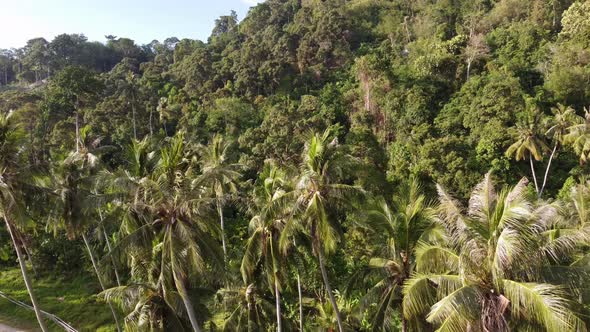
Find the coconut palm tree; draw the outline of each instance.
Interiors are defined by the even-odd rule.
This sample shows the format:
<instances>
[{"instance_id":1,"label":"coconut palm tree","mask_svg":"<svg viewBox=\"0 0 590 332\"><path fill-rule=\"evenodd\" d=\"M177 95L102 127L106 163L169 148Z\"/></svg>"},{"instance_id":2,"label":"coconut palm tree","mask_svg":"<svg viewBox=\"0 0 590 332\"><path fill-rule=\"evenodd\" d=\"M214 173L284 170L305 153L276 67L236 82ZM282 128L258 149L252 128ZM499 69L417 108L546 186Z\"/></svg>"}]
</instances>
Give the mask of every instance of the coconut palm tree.
<instances>
[{"instance_id":1,"label":"coconut palm tree","mask_svg":"<svg viewBox=\"0 0 590 332\"><path fill-rule=\"evenodd\" d=\"M108 288L99 269L98 261L94 255L88 233L101 227L96 220L94 213L99 206L97 194L93 191L98 157L86 149L83 144L77 150L72 152L54 168L51 185L53 190L55 207L50 220L50 225L56 232L59 227L65 229L68 239L73 240L81 237L84 243L102 291ZM109 301L109 306L119 331L121 330L116 311ZM85 130L81 130L81 141L84 142L87 135Z\"/></svg>"},{"instance_id":2,"label":"coconut palm tree","mask_svg":"<svg viewBox=\"0 0 590 332\"><path fill-rule=\"evenodd\" d=\"M428 322L438 327L438 331L464 331L468 330L507 331L512 329L537 327L549 331L574 331L578 328L584 328L584 324L576 315L568 296L568 285L552 283L542 274L543 268L550 263L548 249L542 235L556 217L556 210L553 206L540 204L536 209L526 197L526 179L521 180L514 188L501 190L498 194L492 183L489 172L482 182L475 187L466 211L439 186L440 210L440 222L450 235L447 248L425 245L416 258L417 271L404 286L404 314L407 319L425 315ZM554 267L552 281L558 280L558 266Z\"/></svg>"},{"instance_id":3,"label":"coconut palm tree","mask_svg":"<svg viewBox=\"0 0 590 332\"><path fill-rule=\"evenodd\" d=\"M232 308L229 317L225 320L223 331L246 331L250 332L261 331L267 331L271 329L274 315L274 308L272 302L253 284L248 285L228 287L223 288L217 293L226 307Z\"/></svg>"},{"instance_id":4,"label":"coconut palm tree","mask_svg":"<svg viewBox=\"0 0 590 332\"><path fill-rule=\"evenodd\" d=\"M568 131L568 129L578 121L579 121L579 117L575 113L575 109L559 104L556 108L552 108L553 115L549 120L549 127L545 134L553 140L553 146L545 172L542 184L540 188L539 196L542 196L551 166L553 160L556 152L564 141L564 138Z\"/></svg>"},{"instance_id":5,"label":"coconut palm tree","mask_svg":"<svg viewBox=\"0 0 590 332\"><path fill-rule=\"evenodd\" d=\"M542 234L546 236L548 252L553 253L552 259L559 264L567 264L571 263L575 265L584 262L587 254L587 248L590 244L590 182L584 179L583 181L571 187L568 196L559 204L559 216L551 226Z\"/></svg>"},{"instance_id":6,"label":"coconut palm tree","mask_svg":"<svg viewBox=\"0 0 590 332\"><path fill-rule=\"evenodd\" d=\"M31 281L28 275L26 264L21 249L23 241L22 231L27 225L28 221L24 199L26 194L26 168L22 167L24 161L23 150L21 149L23 142L23 132L15 122L12 117L12 113L0 114L0 217L4 220L18 258L23 279L31 300L37 320L42 331L48 331L36 298Z\"/></svg>"},{"instance_id":7,"label":"coconut palm tree","mask_svg":"<svg viewBox=\"0 0 590 332\"><path fill-rule=\"evenodd\" d=\"M290 240L294 234L305 232L311 239L312 253L317 257L324 285L335 314L338 324L339 331L343 332L342 321L327 273L325 255L335 251L339 238L339 225L336 219L336 213L349 209L354 200L363 192L357 187L341 183L344 177L345 171L353 165L354 161L351 156L343 152L338 143L337 138L332 136L331 130L327 130L322 134L313 134L310 140L306 143L302 157L303 161L300 167L300 174L297 180L294 190L284 195L277 203L292 203L293 212L293 218L288 219L281 234L279 246L284 251L294 243Z\"/></svg>"},{"instance_id":8,"label":"coconut palm tree","mask_svg":"<svg viewBox=\"0 0 590 332\"><path fill-rule=\"evenodd\" d=\"M125 328L130 331L161 330L168 330L179 331L185 329L177 313L183 312L182 301L177 292L171 291L166 292L159 271L160 266L154 256L144 250L128 250L127 254L131 261L131 279L129 284L108 289L99 294L103 298L108 301L118 303L127 314L125 318Z\"/></svg>"},{"instance_id":9,"label":"coconut palm tree","mask_svg":"<svg viewBox=\"0 0 590 332\"><path fill-rule=\"evenodd\" d=\"M537 180L533 160L540 161L545 151L549 150L548 146L538 134L538 118L537 114L533 114L528 122L519 124L516 129L515 142L511 145L510 145L505 154L509 158L513 157L517 161L529 159L530 166L533 180L534 181L535 189L539 197L541 192Z\"/></svg>"},{"instance_id":10,"label":"coconut palm tree","mask_svg":"<svg viewBox=\"0 0 590 332\"><path fill-rule=\"evenodd\" d=\"M187 288L207 272L216 271L222 264L222 256L214 237L219 233L217 228L212 222L210 207L212 203L208 193L200 186L195 186L194 155L184 141L184 134L180 131L161 151L161 156L152 174L140 179L134 194L128 205L128 217L123 229L127 234L113 250L146 250L155 256L159 265L159 284L163 289L164 294L177 293L184 306L184 311L194 331L200 331L199 322Z\"/></svg>"},{"instance_id":11,"label":"coconut palm tree","mask_svg":"<svg viewBox=\"0 0 590 332\"><path fill-rule=\"evenodd\" d=\"M200 147L200 155L201 174L197 182L199 186L206 186L210 188L215 198L215 203L220 222L222 246L224 255L224 260L227 260L227 250L224 215L223 213L224 205L229 198L229 194L237 192L236 186L237 181L241 176L240 171L243 167L236 163L231 163L229 153L231 142L226 141L221 135L215 135L207 146Z\"/></svg>"},{"instance_id":12,"label":"coconut palm tree","mask_svg":"<svg viewBox=\"0 0 590 332\"><path fill-rule=\"evenodd\" d=\"M415 178L400 186L399 190L394 194L391 207L382 199L377 199L366 213L366 221L363 226L368 229L372 242L377 244L374 256L370 259L368 273L372 278L372 287L365 296L362 303L378 303L372 322L373 330L394 330L394 311L401 309L402 297L402 287L415 270L415 257L424 247L424 243L439 244L444 242L445 238L444 229L434 223L435 215L435 210L421 192L421 187ZM402 331L408 331L408 322L402 316Z\"/></svg>"},{"instance_id":13,"label":"coconut palm tree","mask_svg":"<svg viewBox=\"0 0 590 332\"><path fill-rule=\"evenodd\" d=\"M278 213L272 209L274 200L280 199L285 193L288 185L286 174L274 165L267 163L256 184L253 194L251 212L253 216L250 222L249 229L250 236L246 243L246 247L241 266L241 271L244 282L248 284L255 281L253 274L256 268L260 266L266 278L269 287L275 298L276 319L278 332L282 331L281 319L280 288L279 277L281 273L279 245L279 237L288 216L288 211L282 211Z\"/></svg>"},{"instance_id":14,"label":"coconut palm tree","mask_svg":"<svg viewBox=\"0 0 590 332\"><path fill-rule=\"evenodd\" d=\"M590 110L584 109L585 114L583 118L579 116L574 117L574 124L568 128L568 133L564 137L564 142L572 146L576 154L578 154L579 158L581 164L587 162L590 157Z\"/></svg>"}]
</instances>

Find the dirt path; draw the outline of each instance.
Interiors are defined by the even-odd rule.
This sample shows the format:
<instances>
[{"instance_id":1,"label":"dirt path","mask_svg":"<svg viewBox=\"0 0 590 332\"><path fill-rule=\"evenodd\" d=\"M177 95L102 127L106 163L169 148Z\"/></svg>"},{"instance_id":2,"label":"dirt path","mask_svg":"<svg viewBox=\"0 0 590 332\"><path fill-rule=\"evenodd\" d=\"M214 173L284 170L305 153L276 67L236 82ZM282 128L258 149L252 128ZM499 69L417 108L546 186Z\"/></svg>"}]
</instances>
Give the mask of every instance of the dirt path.
<instances>
[{"instance_id":1,"label":"dirt path","mask_svg":"<svg viewBox=\"0 0 590 332\"><path fill-rule=\"evenodd\" d=\"M25 332L25 330L19 329L14 328L4 324L0 323L0 332Z\"/></svg>"}]
</instances>

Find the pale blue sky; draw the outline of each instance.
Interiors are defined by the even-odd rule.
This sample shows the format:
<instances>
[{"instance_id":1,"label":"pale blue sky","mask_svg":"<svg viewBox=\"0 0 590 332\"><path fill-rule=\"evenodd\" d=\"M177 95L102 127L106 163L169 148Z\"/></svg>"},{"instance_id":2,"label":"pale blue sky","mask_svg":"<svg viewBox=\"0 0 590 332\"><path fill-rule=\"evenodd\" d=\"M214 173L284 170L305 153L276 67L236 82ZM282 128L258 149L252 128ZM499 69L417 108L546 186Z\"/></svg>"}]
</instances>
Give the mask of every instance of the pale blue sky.
<instances>
[{"instance_id":1,"label":"pale blue sky","mask_svg":"<svg viewBox=\"0 0 590 332\"><path fill-rule=\"evenodd\" d=\"M36 0L0 0L0 48L22 47L30 38L43 37L49 41L55 36L62 33L83 33L92 41L105 41L104 36L110 34L120 37L127 37L133 39L139 44L150 43L154 38L162 41L168 37L188 38L206 40L214 26L214 20L220 16L229 14L232 9L236 11L240 20L245 16L249 8L262 0L221 0L215 1L197 0Z\"/></svg>"}]
</instances>

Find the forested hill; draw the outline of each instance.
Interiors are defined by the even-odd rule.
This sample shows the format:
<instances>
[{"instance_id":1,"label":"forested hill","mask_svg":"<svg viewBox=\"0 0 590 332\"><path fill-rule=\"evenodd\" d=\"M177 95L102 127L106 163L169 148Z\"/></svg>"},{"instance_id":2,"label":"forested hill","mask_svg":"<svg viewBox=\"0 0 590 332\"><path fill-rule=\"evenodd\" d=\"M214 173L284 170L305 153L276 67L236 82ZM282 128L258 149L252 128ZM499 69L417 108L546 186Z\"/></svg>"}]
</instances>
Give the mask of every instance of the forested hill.
<instances>
[{"instance_id":1,"label":"forested hill","mask_svg":"<svg viewBox=\"0 0 590 332\"><path fill-rule=\"evenodd\" d=\"M174 38L138 45L132 39L108 35L106 43L88 41L84 35L61 34L52 40L32 39L20 49L0 50L0 216L7 222L0 227L0 266L16 267L14 248L22 248L42 272L65 271L94 273L91 261L101 273L104 288L116 287L99 294L126 322L172 330L193 327L263 330L277 328L276 309L286 332L299 328L301 302L305 329L323 328L361 330L426 330L452 325L457 332L480 317L479 326L490 331L544 327L550 331L577 329L588 315L569 311L569 304L587 299L581 295L566 299L564 290L582 269L572 267L565 282L545 270L581 262L590 243L579 202L590 202L587 180L590 142L590 0L268 0L252 8L244 19L233 13L218 18L207 41ZM469 292L462 302L429 307L453 291ZM472 269L469 277L419 279L428 273L449 275ZM470 312L465 302L475 300L481 312ZM530 271L512 265L532 260ZM494 192L493 183L515 189ZM486 256L512 240L496 257ZM458 223L443 230L441 219ZM299 278L303 279L303 301L297 289ZM80 254L82 247L95 255Z\"/></svg>"},{"instance_id":2,"label":"forested hill","mask_svg":"<svg viewBox=\"0 0 590 332\"><path fill-rule=\"evenodd\" d=\"M171 38L139 46L130 39L109 36L106 45L87 41L83 35L60 35L50 42L33 38L21 49L3 50L0 58L1 82L5 85L1 107L5 112L12 108L28 116L35 162L48 161L50 154L73 149L73 132L74 95L78 96L83 125L89 125L93 135L105 138L103 142L120 147L128 145L131 138L141 139L148 134L167 136L182 128L196 141L203 142L217 132L240 143L241 162L258 171L265 159L272 158L283 164L296 164L306 132L337 126L338 136L369 165L363 180L380 191L386 179L396 182L411 174L439 183L464 197L485 171L491 170L504 181L513 182L528 172L526 163L512 163L504 152L514 141L516 132L530 129L551 145L543 127L552 116L552 109L572 107L580 116L590 100L588 47L590 35L587 3L579 2L566 12L573 0L499 1L268 1L253 8L239 24L235 13L218 18L208 41ZM578 163L570 149L560 149L548 187L554 194ZM49 87L31 92L15 88L33 84L42 79L50 80ZM109 159L114 166L121 161L116 154Z\"/></svg>"}]
</instances>

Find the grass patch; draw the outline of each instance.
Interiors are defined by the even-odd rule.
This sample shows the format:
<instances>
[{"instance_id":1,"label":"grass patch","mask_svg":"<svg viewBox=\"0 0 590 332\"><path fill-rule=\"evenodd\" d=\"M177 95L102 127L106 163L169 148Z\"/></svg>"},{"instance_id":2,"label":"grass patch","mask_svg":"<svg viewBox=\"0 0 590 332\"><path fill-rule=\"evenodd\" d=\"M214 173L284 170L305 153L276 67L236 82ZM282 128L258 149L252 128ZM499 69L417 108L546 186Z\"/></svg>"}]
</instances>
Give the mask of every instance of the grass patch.
<instances>
[{"instance_id":1,"label":"grass patch","mask_svg":"<svg viewBox=\"0 0 590 332\"><path fill-rule=\"evenodd\" d=\"M100 288L96 281L90 276L74 276L67 278L51 277L35 278L31 275L39 304L42 309L61 318L80 331L115 331L116 329L108 303L100 301L95 295L100 292ZM0 322L19 328L33 329L37 327L34 312L19 307L0 297ZM19 269L0 270L0 291L20 301L30 304L30 300L20 273ZM48 325L51 331L61 331L63 330L47 319ZM123 315L119 313L119 318L121 322Z\"/></svg>"}]
</instances>

